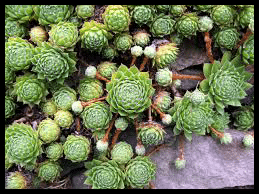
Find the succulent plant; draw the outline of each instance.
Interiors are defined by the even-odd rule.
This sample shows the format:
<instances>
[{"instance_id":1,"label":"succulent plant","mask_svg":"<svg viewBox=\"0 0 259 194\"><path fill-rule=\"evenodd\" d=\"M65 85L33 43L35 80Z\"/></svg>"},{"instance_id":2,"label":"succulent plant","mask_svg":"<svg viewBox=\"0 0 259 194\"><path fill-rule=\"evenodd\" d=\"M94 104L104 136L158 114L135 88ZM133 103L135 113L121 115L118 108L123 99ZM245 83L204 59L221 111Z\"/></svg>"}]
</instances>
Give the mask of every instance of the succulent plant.
<instances>
[{"instance_id":1,"label":"succulent plant","mask_svg":"<svg viewBox=\"0 0 259 194\"><path fill-rule=\"evenodd\" d=\"M186 138L190 141L192 140L192 135L193 131L196 135L205 135L207 129L210 124L212 124L213 120L213 116L214 112L212 108L212 105L208 98L205 98L203 102L198 103L193 103L193 98L197 98L190 92L188 90L182 98L175 98L173 107L169 112L172 116L173 120L175 123L175 125L173 129L175 135L179 135L181 131L183 131Z\"/></svg>"},{"instance_id":2,"label":"succulent plant","mask_svg":"<svg viewBox=\"0 0 259 194\"><path fill-rule=\"evenodd\" d=\"M14 36L24 38L27 32L27 28L22 24L18 23L17 21L13 21L7 18L5 20L5 38L6 40L10 37Z\"/></svg>"},{"instance_id":3,"label":"succulent plant","mask_svg":"<svg viewBox=\"0 0 259 194\"><path fill-rule=\"evenodd\" d=\"M231 27L227 27L217 31L214 35L215 42L215 46L222 47L230 50L234 48L237 43L239 39L240 34L238 32L236 28Z\"/></svg>"},{"instance_id":4,"label":"succulent plant","mask_svg":"<svg viewBox=\"0 0 259 194\"><path fill-rule=\"evenodd\" d=\"M228 128L228 124L230 123L230 115L226 112L225 112L222 114L221 114L217 112L215 112L213 116L213 122L210 126L216 130L220 132L223 132L224 134L224 129ZM215 134L213 133L212 132L212 136L216 138ZM210 131L208 127L208 132Z\"/></svg>"},{"instance_id":5,"label":"succulent plant","mask_svg":"<svg viewBox=\"0 0 259 194\"><path fill-rule=\"evenodd\" d=\"M6 181L7 185L6 185L5 189L27 189L29 184L29 182L25 175L21 172L17 171L13 172L11 172L9 176L8 176Z\"/></svg>"},{"instance_id":6,"label":"succulent plant","mask_svg":"<svg viewBox=\"0 0 259 194\"><path fill-rule=\"evenodd\" d=\"M134 32L133 39L134 44L142 47L146 46L149 42L150 41L150 37L151 35L145 31L143 30L139 30L141 31L137 31L135 34Z\"/></svg>"},{"instance_id":7,"label":"succulent plant","mask_svg":"<svg viewBox=\"0 0 259 194\"><path fill-rule=\"evenodd\" d=\"M50 159L48 160L55 161L56 161L63 156L63 147L62 143L59 143L56 142L52 143L49 145L48 146L45 150L46 156Z\"/></svg>"},{"instance_id":8,"label":"succulent plant","mask_svg":"<svg viewBox=\"0 0 259 194\"><path fill-rule=\"evenodd\" d=\"M79 40L79 36L78 32L77 27L74 23L70 22L65 22L61 21L60 23L54 24L51 25L51 29L49 32L49 42L56 46L64 49L73 48L78 41Z\"/></svg>"},{"instance_id":9,"label":"succulent plant","mask_svg":"<svg viewBox=\"0 0 259 194\"><path fill-rule=\"evenodd\" d=\"M172 99L170 96L170 93L165 91L158 91L156 95L154 96L153 100L153 104L157 106L162 112L167 112L171 105Z\"/></svg>"},{"instance_id":10,"label":"succulent plant","mask_svg":"<svg viewBox=\"0 0 259 194\"><path fill-rule=\"evenodd\" d=\"M153 65L157 67L159 70L159 68L163 68L167 67L167 66L175 61L177 57L179 50L175 43L171 42L173 43L168 43L160 46L157 48L156 55L153 59Z\"/></svg>"},{"instance_id":11,"label":"succulent plant","mask_svg":"<svg viewBox=\"0 0 259 194\"><path fill-rule=\"evenodd\" d=\"M60 177L60 173L62 170L62 169L58 163L53 161L47 160L39 164L38 171L38 177L42 178L41 179L41 180L53 182L55 180L59 177Z\"/></svg>"},{"instance_id":12,"label":"succulent plant","mask_svg":"<svg viewBox=\"0 0 259 194\"><path fill-rule=\"evenodd\" d=\"M253 34L254 32L254 18L251 18L249 23L248 27Z\"/></svg>"},{"instance_id":13,"label":"succulent plant","mask_svg":"<svg viewBox=\"0 0 259 194\"><path fill-rule=\"evenodd\" d=\"M139 156L144 156L146 151L144 145L142 144L137 144L135 147L135 153Z\"/></svg>"},{"instance_id":14,"label":"succulent plant","mask_svg":"<svg viewBox=\"0 0 259 194\"><path fill-rule=\"evenodd\" d=\"M65 110L71 110L72 106L72 105L76 100L77 99L76 95L76 91L73 89L67 86L62 86L54 92L53 93L53 100L56 105L58 109Z\"/></svg>"},{"instance_id":15,"label":"succulent plant","mask_svg":"<svg viewBox=\"0 0 259 194\"><path fill-rule=\"evenodd\" d=\"M199 30L202 32L209 32L213 27L213 20L208 16L200 16L198 24Z\"/></svg>"},{"instance_id":16,"label":"succulent plant","mask_svg":"<svg viewBox=\"0 0 259 194\"><path fill-rule=\"evenodd\" d=\"M242 59L244 63L248 65L249 64L254 64L254 35L252 35L244 42L243 47L244 48L239 47L240 49L239 48L239 53L237 54L242 53Z\"/></svg>"},{"instance_id":17,"label":"succulent plant","mask_svg":"<svg viewBox=\"0 0 259 194\"><path fill-rule=\"evenodd\" d=\"M117 162L119 164L126 164L133 156L133 150L131 145L123 141L122 141L118 143L114 145L114 146L111 151L111 158L112 160Z\"/></svg>"},{"instance_id":18,"label":"succulent plant","mask_svg":"<svg viewBox=\"0 0 259 194\"><path fill-rule=\"evenodd\" d=\"M81 135L68 135L68 136L63 146L64 150L64 154L66 159L70 160L73 162L80 162L86 160L87 160L88 156L90 152L91 143L90 142L87 138Z\"/></svg>"},{"instance_id":19,"label":"succulent plant","mask_svg":"<svg viewBox=\"0 0 259 194\"><path fill-rule=\"evenodd\" d=\"M58 110L54 115L54 119L57 124L58 124L58 126L66 128L68 128L72 125L73 121L74 121L73 116L70 111L66 110Z\"/></svg>"},{"instance_id":20,"label":"succulent plant","mask_svg":"<svg viewBox=\"0 0 259 194\"><path fill-rule=\"evenodd\" d=\"M125 184L133 188L142 188L147 185L148 185L151 180L155 179L156 167L156 166L149 157L145 156L138 156L133 159L132 159L128 162L126 167L125 170L125 174L126 178L125 180Z\"/></svg>"},{"instance_id":21,"label":"succulent plant","mask_svg":"<svg viewBox=\"0 0 259 194\"><path fill-rule=\"evenodd\" d=\"M153 21L155 14L156 11L153 6L147 5L138 5L134 7L134 8L131 12L131 16L135 23L141 26L144 24L148 24Z\"/></svg>"},{"instance_id":22,"label":"succulent plant","mask_svg":"<svg viewBox=\"0 0 259 194\"><path fill-rule=\"evenodd\" d=\"M129 34L125 32L123 33L121 33L116 36L114 40L114 44L116 49L119 51L125 52L126 51L131 48L131 47L133 43L132 36Z\"/></svg>"},{"instance_id":23,"label":"succulent plant","mask_svg":"<svg viewBox=\"0 0 259 194\"><path fill-rule=\"evenodd\" d=\"M58 125L55 121L49 118L43 120L39 123L37 131L38 131L39 138L45 143L50 143L56 141L59 137L61 133L60 127Z\"/></svg>"},{"instance_id":24,"label":"succulent plant","mask_svg":"<svg viewBox=\"0 0 259 194\"><path fill-rule=\"evenodd\" d=\"M113 72L112 78L110 82L106 84L106 88L108 91L108 95L106 100L110 105L112 112L117 112L122 116L127 116L133 118L137 116L137 114L142 112L146 109L151 105L151 101L150 96L152 96L154 92L152 85L151 78L150 80L147 72L141 72L134 66L128 69L123 63L114 74Z\"/></svg>"},{"instance_id":25,"label":"succulent plant","mask_svg":"<svg viewBox=\"0 0 259 194\"><path fill-rule=\"evenodd\" d=\"M97 66L97 70L100 74L100 75L109 79L111 79L113 73L117 71L118 67L117 69L116 63L115 63L108 61L104 61L102 62Z\"/></svg>"},{"instance_id":26,"label":"succulent plant","mask_svg":"<svg viewBox=\"0 0 259 194\"><path fill-rule=\"evenodd\" d=\"M145 47L144 51L143 52L146 58L147 57L153 59L156 55L156 47L152 45Z\"/></svg>"},{"instance_id":27,"label":"succulent plant","mask_svg":"<svg viewBox=\"0 0 259 194\"><path fill-rule=\"evenodd\" d=\"M94 51L101 52L102 49L108 46L108 40L112 38L112 36L110 32L106 31L104 24L99 23L93 20L89 21L91 22L85 22L80 30L81 46L81 47L91 50L89 51Z\"/></svg>"},{"instance_id":28,"label":"succulent plant","mask_svg":"<svg viewBox=\"0 0 259 194\"><path fill-rule=\"evenodd\" d=\"M124 183L125 176L122 170L121 170L116 162L112 160L108 160L107 162L103 162L98 160L93 159L91 163L91 168L89 169L84 173L87 178L86 179L84 183L92 186L92 189L123 189L125 188ZM87 169L89 165L85 164L85 165Z\"/></svg>"},{"instance_id":29,"label":"succulent plant","mask_svg":"<svg viewBox=\"0 0 259 194\"><path fill-rule=\"evenodd\" d=\"M5 119L12 117L14 114L15 116L15 110L17 105L16 104L11 97L7 96L5 96Z\"/></svg>"},{"instance_id":30,"label":"succulent plant","mask_svg":"<svg viewBox=\"0 0 259 194\"><path fill-rule=\"evenodd\" d=\"M138 127L138 136L141 140L144 145L156 145L162 141L164 140L164 136L165 132L163 128L164 128L163 126L157 123L153 122L143 122L145 123L140 123Z\"/></svg>"},{"instance_id":31,"label":"succulent plant","mask_svg":"<svg viewBox=\"0 0 259 194\"><path fill-rule=\"evenodd\" d=\"M243 139L242 141L245 147L247 148L251 148L254 144L254 137L252 135L248 134L246 134Z\"/></svg>"},{"instance_id":32,"label":"succulent plant","mask_svg":"<svg viewBox=\"0 0 259 194\"><path fill-rule=\"evenodd\" d=\"M85 71L85 76L91 78L95 78L96 76L96 74L97 70L95 66L90 65L90 66L87 67Z\"/></svg>"},{"instance_id":33,"label":"succulent plant","mask_svg":"<svg viewBox=\"0 0 259 194\"><path fill-rule=\"evenodd\" d=\"M170 5L155 5L156 8L159 12L166 13L170 10Z\"/></svg>"},{"instance_id":34,"label":"succulent plant","mask_svg":"<svg viewBox=\"0 0 259 194\"><path fill-rule=\"evenodd\" d=\"M250 106L243 106L238 110L233 113L234 121L234 126L239 130L246 131L252 127L254 126L254 113L253 108L252 110Z\"/></svg>"},{"instance_id":35,"label":"succulent plant","mask_svg":"<svg viewBox=\"0 0 259 194\"><path fill-rule=\"evenodd\" d=\"M102 102L97 102L93 103L88 106L86 106L80 116L83 120L83 122L84 126L88 129L92 129L94 131L96 130L107 129L111 120L112 116L112 113L110 112L110 108L106 103Z\"/></svg>"},{"instance_id":36,"label":"succulent plant","mask_svg":"<svg viewBox=\"0 0 259 194\"><path fill-rule=\"evenodd\" d=\"M105 25L107 29L112 31L115 33L120 33L124 31L128 31L129 29L129 25L131 21L128 9L127 8L120 5L108 5L110 6L106 7L105 11L102 15L103 20Z\"/></svg>"},{"instance_id":37,"label":"succulent plant","mask_svg":"<svg viewBox=\"0 0 259 194\"><path fill-rule=\"evenodd\" d=\"M93 16L94 15L95 5L77 5L75 9L75 11L78 17L85 19L86 19Z\"/></svg>"},{"instance_id":38,"label":"succulent plant","mask_svg":"<svg viewBox=\"0 0 259 194\"><path fill-rule=\"evenodd\" d=\"M17 101L20 101L24 103L24 104L28 104L31 106L33 106L35 104L39 105L40 102L46 100L46 97L49 92L48 91L45 82L36 78L36 75L34 74L27 73L27 74L20 76L17 77L14 86L13 94L17 96Z\"/></svg>"},{"instance_id":39,"label":"succulent plant","mask_svg":"<svg viewBox=\"0 0 259 194\"><path fill-rule=\"evenodd\" d=\"M177 158L175 161L175 165L176 169L179 169L177 170L185 168L186 162L186 160L184 159Z\"/></svg>"},{"instance_id":40,"label":"succulent plant","mask_svg":"<svg viewBox=\"0 0 259 194\"><path fill-rule=\"evenodd\" d=\"M228 26L234 22L235 15L235 11L231 6L227 5L215 5L211 10L210 15L212 19L217 25L222 26Z\"/></svg>"},{"instance_id":41,"label":"succulent plant","mask_svg":"<svg viewBox=\"0 0 259 194\"><path fill-rule=\"evenodd\" d=\"M48 100L45 102L41 103L41 106L42 112L48 116L53 116L57 111L57 107L53 100Z\"/></svg>"},{"instance_id":42,"label":"succulent plant","mask_svg":"<svg viewBox=\"0 0 259 194\"><path fill-rule=\"evenodd\" d=\"M50 43L44 42L38 47L36 49L35 47L36 53L32 59L32 61L34 65L32 69L32 71L36 72L38 76L39 79L46 79L49 81L55 80L57 82L63 84L65 79L66 78L72 73L76 70L75 63L76 65L76 53L74 52L66 52L59 48L50 45Z\"/></svg>"},{"instance_id":43,"label":"succulent plant","mask_svg":"<svg viewBox=\"0 0 259 194\"><path fill-rule=\"evenodd\" d=\"M94 98L98 98L102 96L104 92L102 88L102 84L99 80L86 77L87 78L81 79L78 87L78 91L80 98L80 100L84 101L88 101Z\"/></svg>"},{"instance_id":44,"label":"succulent plant","mask_svg":"<svg viewBox=\"0 0 259 194\"><path fill-rule=\"evenodd\" d=\"M230 133L224 133L223 139L222 137L220 140L221 144L230 144L232 141L232 137Z\"/></svg>"},{"instance_id":45,"label":"succulent plant","mask_svg":"<svg viewBox=\"0 0 259 194\"><path fill-rule=\"evenodd\" d=\"M199 27L198 26L199 20L198 16L194 13L188 13L183 15L176 21L175 28L177 32L178 33L183 36L187 38L189 38L194 35L196 35L196 31L197 32Z\"/></svg>"},{"instance_id":46,"label":"succulent plant","mask_svg":"<svg viewBox=\"0 0 259 194\"><path fill-rule=\"evenodd\" d=\"M142 55L143 54L143 50L142 47L138 46L135 46L131 47L131 54L134 56L138 57Z\"/></svg>"},{"instance_id":47,"label":"succulent plant","mask_svg":"<svg viewBox=\"0 0 259 194\"><path fill-rule=\"evenodd\" d=\"M167 15L161 14L157 16L150 25L150 32L151 32L153 36L158 37L163 37L164 35L168 35L172 33L175 29L174 26L176 22L175 21L171 15Z\"/></svg>"},{"instance_id":48,"label":"succulent plant","mask_svg":"<svg viewBox=\"0 0 259 194\"><path fill-rule=\"evenodd\" d=\"M187 9L186 5L170 5L170 10L169 10L172 15L176 17L178 17L182 15L185 11Z\"/></svg>"},{"instance_id":49,"label":"succulent plant","mask_svg":"<svg viewBox=\"0 0 259 194\"><path fill-rule=\"evenodd\" d=\"M14 71L25 70L29 68L32 62L32 60L31 62L34 53L34 49L33 45L28 42L28 41L23 39L19 37L10 37L5 43L5 63L10 69Z\"/></svg>"},{"instance_id":50,"label":"succulent plant","mask_svg":"<svg viewBox=\"0 0 259 194\"><path fill-rule=\"evenodd\" d=\"M37 131L33 130L31 126L26 124L20 123L15 123L13 124L8 126L5 131L5 152L7 159L11 162L26 168L26 169L31 170L33 169L36 164L37 157L42 153L41 145L41 141L39 140Z\"/></svg>"},{"instance_id":51,"label":"succulent plant","mask_svg":"<svg viewBox=\"0 0 259 194\"><path fill-rule=\"evenodd\" d=\"M14 81L16 77L16 75L14 71L12 70L7 66L5 66L5 86L7 87L11 86Z\"/></svg>"},{"instance_id":52,"label":"succulent plant","mask_svg":"<svg viewBox=\"0 0 259 194\"><path fill-rule=\"evenodd\" d=\"M112 61L115 56L118 56L118 52L117 51L114 47L113 45L108 45L108 47L103 48L102 53L101 53L103 58L107 59L111 61Z\"/></svg>"},{"instance_id":53,"label":"succulent plant","mask_svg":"<svg viewBox=\"0 0 259 194\"><path fill-rule=\"evenodd\" d=\"M47 34L47 33L44 28L45 27L39 26L35 26L32 28L31 29L29 33L30 37L30 40L37 44L38 45L42 42L46 41L48 37Z\"/></svg>"},{"instance_id":54,"label":"succulent plant","mask_svg":"<svg viewBox=\"0 0 259 194\"><path fill-rule=\"evenodd\" d=\"M199 11L205 12L209 12L215 5L194 5L194 8Z\"/></svg>"},{"instance_id":55,"label":"succulent plant","mask_svg":"<svg viewBox=\"0 0 259 194\"><path fill-rule=\"evenodd\" d=\"M81 103L81 101L77 101L73 102L72 106L72 110L74 113L79 114L83 111L83 107Z\"/></svg>"},{"instance_id":56,"label":"succulent plant","mask_svg":"<svg viewBox=\"0 0 259 194\"><path fill-rule=\"evenodd\" d=\"M64 21L70 17L73 11L74 7L71 5L33 5L33 9L35 13L35 16L39 23L39 24L44 25L52 24L56 24L61 21Z\"/></svg>"},{"instance_id":57,"label":"succulent plant","mask_svg":"<svg viewBox=\"0 0 259 194\"><path fill-rule=\"evenodd\" d=\"M126 130L126 129L128 126L128 120L124 117L120 117L116 119L114 124L117 130L118 128L122 131Z\"/></svg>"},{"instance_id":58,"label":"succulent plant","mask_svg":"<svg viewBox=\"0 0 259 194\"><path fill-rule=\"evenodd\" d=\"M254 18L254 6L250 6L248 7L244 7L238 14L238 20L241 27L244 28L248 26L250 22L250 20Z\"/></svg>"},{"instance_id":59,"label":"succulent plant","mask_svg":"<svg viewBox=\"0 0 259 194\"><path fill-rule=\"evenodd\" d=\"M32 5L5 5L5 14L7 14L10 19L13 20L20 22L18 23L23 23L28 21L32 19L33 15L33 10Z\"/></svg>"},{"instance_id":60,"label":"succulent plant","mask_svg":"<svg viewBox=\"0 0 259 194\"><path fill-rule=\"evenodd\" d=\"M245 91L253 86L245 81L251 78L252 74L245 71L244 67L241 63L239 56L236 57L230 61L231 55L230 50L224 53L220 63L219 61L214 61L214 64L204 64L203 71L206 78L200 83L200 87L201 91L208 95L210 99L214 102L216 109L219 113L223 114L225 105L229 105L236 106L241 106L240 101L242 99L247 95Z\"/></svg>"}]
</instances>

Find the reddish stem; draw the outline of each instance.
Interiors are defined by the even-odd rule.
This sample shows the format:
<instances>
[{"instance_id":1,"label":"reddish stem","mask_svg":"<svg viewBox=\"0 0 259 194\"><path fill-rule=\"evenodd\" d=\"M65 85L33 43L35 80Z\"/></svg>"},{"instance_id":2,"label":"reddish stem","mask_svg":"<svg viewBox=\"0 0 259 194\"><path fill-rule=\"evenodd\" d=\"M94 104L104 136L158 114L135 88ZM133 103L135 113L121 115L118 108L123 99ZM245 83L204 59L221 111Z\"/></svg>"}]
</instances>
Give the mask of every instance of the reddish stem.
<instances>
[{"instance_id":1,"label":"reddish stem","mask_svg":"<svg viewBox=\"0 0 259 194\"><path fill-rule=\"evenodd\" d=\"M179 158L180 160L184 160L184 138L183 134L180 134L179 137Z\"/></svg>"},{"instance_id":2,"label":"reddish stem","mask_svg":"<svg viewBox=\"0 0 259 194\"><path fill-rule=\"evenodd\" d=\"M210 130L220 138L223 138L224 137L224 133L222 132L220 132L210 126L209 125Z\"/></svg>"},{"instance_id":3,"label":"reddish stem","mask_svg":"<svg viewBox=\"0 0 259 194\"><path fill-rule=\"evenodd\" d=\"M76 122L76 129L79 133L80 131L80 117L76 117L75 124Z\"/></svg>"},{"instance_id":4,"label":"reddish stem","mask_svg":"<svg viewBox=\"0 0 259 194\"><path fill-rule=\"evenodd\" d=\"M139 70L142 71L144 68L146 63L148 62L149 58L146 56L145 56L141 65L140 66Z\"/></svg>"},{"instance_id":5,"label":"reddish stem","mask_svg":"<svg viewBox=\"0 0 259 194\"><path fill-rule=\"evenodd\" d=\"M134 55L133 54L132 59L130 66L133 66L131 65L135 64L136 58L138 58Z\"/></svg>"},{"instance_id":6,"label":"reddish stem","mask_svg":"<svg viewBox=\"0 0 259 194\"><path fill-rule=\"evenodd\" d=\"M85 102L81 101L81 105L84 107L88 106L93 103L104 100L104 98L105 100L107 96L103 96L105 97L95 98L89 101Z\"/></svg>"},{"instance_id":7,"label":"reddish stem","mask_svg":"<svg viewBox=\"0 0 259 194\"><path fill-rule=\"evenodd\" d=\"M102 142L107 142L109 137L109 134L117 117L118 115L118 113L116 113L111 122L107 130L103 139L102 138Z\"/></svg>"},{"instance_id":8,"label":"reddish stem","mask_svg":"<svg viewBox=\"0 0 259 194\"><path fill-rule=\"evenodd\" d=\"M96 79L105 81L106 83L110 82L110 80L100 75L99 72L96 72Z\"/></svg>"},{"instance_id":9,"label":"reddish stem","mask_svg":"<svg viewBox=\"0 0 259 194\"><path fill-rule=\"evenodd\" d=\"M153 104L151 104L151 107L156 110L156 111L160 116L161 120L165 115L165 113L163 113L158 107Z\"/></svg>"},{"instance_id":10,"label":"reddish stem","mask_svg":"<svg viewBox=\"0 0 259 194\"><path fill-rule=\"evenodd\" d=\"M242 38L238 43L236 46L236 50L237 49L248 39L251 34L253 34L249 28L247 28L247 30L245 34L244 34Z\"/></svg>"},{"instance_id":11,"label":"reddish stem","mask_svg":"<svg viewBox=\"0 0 259 194\"><path fill-rule=\"evenodd\" d=\"M173 73L172 76L172 80L176 80L178 79L182 80L183 79L196 80L200 80L200 81L206 78L205 77L203 74L199 75L191 75L179 74Z\"/></svg>"},{"instance_id":12,"label":"reddish stem","mask_svg":"<svg viewBox=\"0 0 259 194\"><path fill-rule=\"evenodd\" d=\"M209 32L204 32L204 40L206 44L206 48L208 59L209 57L210 63L212 63L213 65L214 61L214 60L211 47L212 39L211 40Z\"/></svg>"},{"instance_id":13,"label":"reddish stem","mask_svg":"<svg viewBox=\"0 0 259 194\"><path fill-rule=\"evenodd\" d=\"M116 143L120 133L121 133L121 129L120 128L116 128L115 134L114 135L112 139L112 142L110 147L112 150L113 147Z\"/></svg>"}]
</instances>

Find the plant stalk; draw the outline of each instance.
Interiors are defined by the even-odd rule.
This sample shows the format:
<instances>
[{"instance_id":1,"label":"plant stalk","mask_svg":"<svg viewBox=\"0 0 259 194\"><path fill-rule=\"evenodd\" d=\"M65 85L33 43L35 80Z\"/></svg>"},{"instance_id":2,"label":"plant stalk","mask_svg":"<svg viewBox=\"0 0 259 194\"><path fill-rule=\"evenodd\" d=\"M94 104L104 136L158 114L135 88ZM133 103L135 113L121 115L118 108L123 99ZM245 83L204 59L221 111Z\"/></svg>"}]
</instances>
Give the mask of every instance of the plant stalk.
<instances>
[{"instance_id":1,"label":"plant stalk","mask_svg":"<svg viewBox=\"0 0 259 194\"><path fill-rule=\"evenodd\" d=\"M214 61L214 60L211 47L212 39L211 40L209 32L204 32L204 40L206 44L206 48L208 59L209 57L210 63L212 63L213 65Z\"/></svg>"},{"instance_id":2,"label":"plant stalk","mask_svg":"<svg viewBox=\"0 0 259 194\"><path fill-rule=\"evenodd\" d=\"M84 107L88 106L93 103L100 101L105 100L107 96L103 96L105 97L95 98L86 102L81 101L81 105Z\"/></svg>"},{"instance_id":3,"label":"plant stalk","mask_svg":"<svg viewBox=\"0 0 259 194\"><path fill-rule=\"evenodd\" d=\"M141 71L145 68L145 64L149 61L149 57L145 56L141 65L140 66L139 70Z\"/></svg>"}]
</instances>

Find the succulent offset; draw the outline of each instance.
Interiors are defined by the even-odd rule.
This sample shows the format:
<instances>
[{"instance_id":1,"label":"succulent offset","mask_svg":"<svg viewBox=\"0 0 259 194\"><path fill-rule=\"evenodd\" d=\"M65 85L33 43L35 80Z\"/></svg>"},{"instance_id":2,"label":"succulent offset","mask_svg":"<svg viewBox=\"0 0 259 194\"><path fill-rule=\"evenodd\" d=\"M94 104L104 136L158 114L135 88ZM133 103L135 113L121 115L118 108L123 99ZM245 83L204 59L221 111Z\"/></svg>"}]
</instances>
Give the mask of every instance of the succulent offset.
<instances>
[{"instance_id":1,"label":"succulent offset","mask_svg":"<svg viewBox=\"0 0 259 194\"><path fill-rule=\"evenodd\" d=\"M163 37L165 35L171 34L175 29L174 24L175 26L175 22L176 23L172 16L168 15L161 14L155 18L150 26L150 30L152 34L156 37Z\"/></svg>"},{"instance_id":2,"label":"succulent offset","mask_svg":"<svg viewBox=\"0 0 259 194\"><path fill-rule=\"evenodd\" d=\"M53 161L47 160L42 163L40 163L40 165L38 169L38 175L42 180L54 182L52 181L56 180L59 176L60 178L60 173L62 169L58 163Z\"/></svg>"}]
</instances>

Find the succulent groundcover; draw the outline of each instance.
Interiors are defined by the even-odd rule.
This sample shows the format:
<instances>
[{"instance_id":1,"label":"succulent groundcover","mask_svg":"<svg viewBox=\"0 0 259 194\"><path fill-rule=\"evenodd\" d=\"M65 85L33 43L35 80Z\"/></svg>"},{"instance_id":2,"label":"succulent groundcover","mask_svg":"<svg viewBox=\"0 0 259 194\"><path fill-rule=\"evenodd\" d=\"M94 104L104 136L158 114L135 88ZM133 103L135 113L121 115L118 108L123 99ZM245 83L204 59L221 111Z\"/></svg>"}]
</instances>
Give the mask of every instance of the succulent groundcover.
<instances>
[{"instance_id":1,"label":"succulent groundcover","mask_svg":"<svg viewBox=\"0 0 259 194\"><path fill-rule=\"evenodd\" d=\"M179 157L174 161L166 161L179 171L188 165L188 159L184 157L184 140L191 142L194 135L207 136L228 147L232 142L232 136L225 129L244 131L244 137L241 143L244 149L254 149L254 100L253 95L254 77L254 5L5 5L5 159L6 189L40 189L73 188L71 172L75 169L84 170L82 187L92 189L156 189L157 164L149 156L165 146L167 131L171 131L179 141ZM182 47L187 42L194 42L205 54L203 63L183 67L200 71L200 74L184 74L176 66L181 63ZM182 80L188 80L195 85L186 90ZM136 143L132 143L132 137L127 136L128 132L135 135Z\"/></svg>"}]
</instances>

